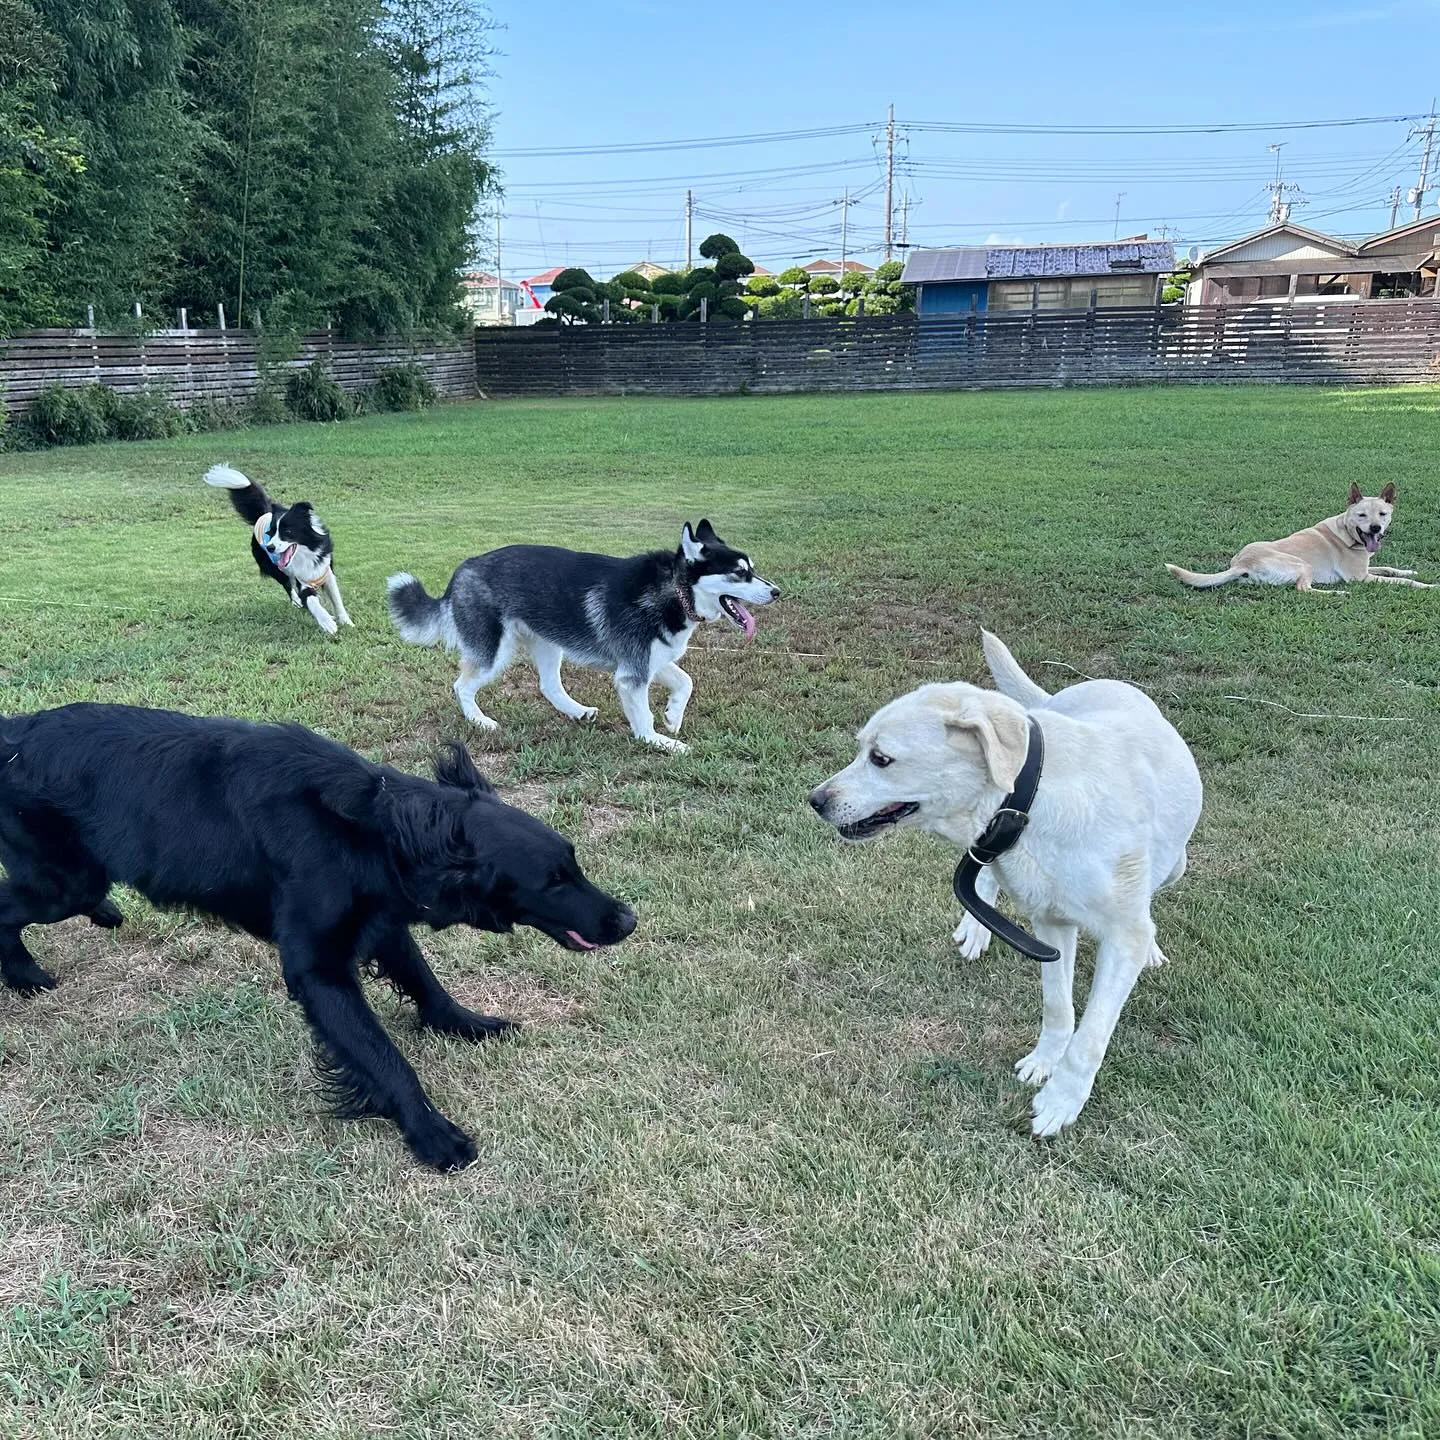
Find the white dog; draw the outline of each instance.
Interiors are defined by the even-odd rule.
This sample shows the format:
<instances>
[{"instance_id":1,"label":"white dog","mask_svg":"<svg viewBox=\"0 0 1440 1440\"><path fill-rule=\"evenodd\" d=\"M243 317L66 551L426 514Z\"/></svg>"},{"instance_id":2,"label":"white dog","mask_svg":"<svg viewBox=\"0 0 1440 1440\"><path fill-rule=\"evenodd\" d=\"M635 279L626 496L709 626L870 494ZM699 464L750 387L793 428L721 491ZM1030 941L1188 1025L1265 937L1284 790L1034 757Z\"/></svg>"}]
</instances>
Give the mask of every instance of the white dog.
<instances>
[{"instance_id":1,"label":"white dog","mask_svg":"<svg viewBox=\"0 0 1440 1440\"><path fill-rule=\"evenodd\" d=\"M1084 681L1053 696L1031 681L998 638L982 631L985 657L1001 694L963 683L926 685L886 705L861 729L857 759L810 795L812 806L847 839L863 840L890 828L908 825L943 835L964 851L974 843L1013 787L1027 755L1031 713L1044 735L1044 764L1028 825L1016 846L981 873L980 896L991 904L1003 886L1041 939L1059 950L1060 959L1042 965L1043 1022L1038 1043L1015 1067L1021 1081L1042 1086L1032 1102L1034 1135L1052 1136L1076 1119L1086 1103L1122 1008L1144 966L1164 963L1151 916L1151 896L1185 872L1187 844L1202 809L1202 785L1193 757L1181 737L1147 696L1131 685L1109 680ZM1082 929L1098 941L1095 972L1083 1018L1075 1025L1073 982L1077 936ZM968 958L978 957L990 942L990 932L968 915L954 936Z\"/></svg>"}]
</instances>

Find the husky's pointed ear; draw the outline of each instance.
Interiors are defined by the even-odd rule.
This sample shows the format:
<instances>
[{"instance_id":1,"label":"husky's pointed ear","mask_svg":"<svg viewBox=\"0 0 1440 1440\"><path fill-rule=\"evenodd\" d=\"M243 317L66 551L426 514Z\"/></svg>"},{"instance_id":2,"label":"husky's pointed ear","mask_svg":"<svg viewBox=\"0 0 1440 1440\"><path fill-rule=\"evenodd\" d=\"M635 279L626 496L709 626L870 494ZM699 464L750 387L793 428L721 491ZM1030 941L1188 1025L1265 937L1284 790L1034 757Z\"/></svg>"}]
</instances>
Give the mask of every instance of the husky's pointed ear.
<instances>
[{"instance_id":1,"label":"husky's pointed ear","mask_svg":"<svg viewBox=\"0 0 1440 1440\"><path fill-rule=\"evenodd\" d=\"M1387 504L1394 504L1396 497L1396 488L1393 482L1385 485L1380 494L1380 499Z\"/></svg>"},{"instance_id":2,"label":"husky's pointed ear","mask_svg":"<svg viewBox=\"0 0 1440 1440\"><path fill-rule=\"evenodd\" d=\"M1352 482L1349 491L1347 505L1352 506L1360 502L1363 497L1361 490L1358 484Z\"/></svg>"},{"instance_id":3,"label":"husky's pointed ear","mask_svg":"<svg viewBox=\"0 0 1440 1440\"><path fill-rule=\"evenodd\" d=\"M494 793L494 788L479 771L463 745L457 741L449 741L435 758L434 769L436 781L441 785L475 794Z\"/></svg>"},{"instance_id":4,"label":"husky's pointed ear","mask_svg":"<svg viewBox=\"0 0 1440 1440\"><path fill-rule=\"evenodd\" d=\"M700 559L704 551L704 545L698 540L687 521L682 528L680 547L686 560L695 562Z\"/></svg>"},{"instance_id":5,"label":"husky's pointed ear","mask_svg":"<svg viewBox=\"0 0 1440 1440\"><path fill-rule=\"evenodd\" d=\"M993 784L1007 792L1012 789L1026 758L1029 744L1029 723L1025 711L1017 702L991 692L981 692L978 697L969 696L944 715L947 735L953 742L963 736L978 740L989 777Z\"/></svg>"},{"instance_id":6,"label":"husky's pointed ear","mask_svg":"<svg viewBox=\"0 0 1440 1440\"><path fill-rule=\"evenodd\" d=\"M719 538L708 519L703 517L696 530L696 536L703 543L719 543Z\"/></svg>"}]
</instances>

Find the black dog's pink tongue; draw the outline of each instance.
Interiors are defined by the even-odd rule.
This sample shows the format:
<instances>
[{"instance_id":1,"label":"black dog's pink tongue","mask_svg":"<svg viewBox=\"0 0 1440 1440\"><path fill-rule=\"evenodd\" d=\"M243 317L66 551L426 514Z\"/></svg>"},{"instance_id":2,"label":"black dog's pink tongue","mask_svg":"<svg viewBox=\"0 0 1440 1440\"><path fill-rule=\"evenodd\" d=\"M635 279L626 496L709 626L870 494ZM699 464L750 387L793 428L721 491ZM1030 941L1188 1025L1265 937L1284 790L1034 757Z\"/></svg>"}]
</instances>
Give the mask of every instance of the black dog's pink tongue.
<instances>
[{"instance_id":1,"label":"black dog's pink tongue","mask_svg":"<svg viewBox=\"0 0 1440 1440\"><path fill-rule=\"evenodd\" d=\"M1368 553L1375 553L1378 549L1380 537L1374 534L1371 534L1364 537L1364 545Z\"/></svg>"},{"instance_id":2,"label":"black dog's pink tongue","mask_svg":"<svg viewBox=\"0 0 1440 1440\"><path fill-rule=\"evenodd\" d=\"M598 948L596 944L587 940L575 930L567 930L567 935L581 950L592 950Z\"/></svg>"}]
</instances>

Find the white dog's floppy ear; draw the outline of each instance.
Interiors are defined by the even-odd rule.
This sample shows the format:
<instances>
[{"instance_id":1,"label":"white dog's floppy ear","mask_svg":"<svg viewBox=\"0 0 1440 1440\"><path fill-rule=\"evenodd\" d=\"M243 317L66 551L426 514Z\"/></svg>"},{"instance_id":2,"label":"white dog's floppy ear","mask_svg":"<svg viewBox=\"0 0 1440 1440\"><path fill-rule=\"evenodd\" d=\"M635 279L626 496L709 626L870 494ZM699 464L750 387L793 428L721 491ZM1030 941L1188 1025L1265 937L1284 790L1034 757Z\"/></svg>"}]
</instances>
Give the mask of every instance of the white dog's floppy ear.
<instances>
[{"instance_id":1,"label":"white dog's floppy ear","mask_svg":"<svg viewBox=\"0 0 1440 1440\"><path fill-rule=\"evenodd\" d=\"M1007 792L1012 789L1026 758L1029 742L1029 722L1024 710L1015 702L998 695L984 694L982 699L964 704L945 716L946 733L971 735L978 739L991 782Z\"/></svg>"},{"instance_id":2,"label":"white dog's floppy ear","mask_svg":"<svg viewBox=\"0 0 1440 1440\"><path fill-rule=\"evenodd\" d=\"M681 548L686 559L692 562L698 561L704 553L704 546L696 539L689 523L687 522L682 526L681 543Z\"/></svg>"},{"instance_id":3,"label":"white dog's floppy ear","mask_svg":"<svg viewBox=\"0 0 1440 1440\"><path fill-rule=\"evenodd\" d=\"M1347 504L1350 506L1357 504L1363 498L1361 488L1353 481L1349 491Z\"/></svg>"}]
</instances>

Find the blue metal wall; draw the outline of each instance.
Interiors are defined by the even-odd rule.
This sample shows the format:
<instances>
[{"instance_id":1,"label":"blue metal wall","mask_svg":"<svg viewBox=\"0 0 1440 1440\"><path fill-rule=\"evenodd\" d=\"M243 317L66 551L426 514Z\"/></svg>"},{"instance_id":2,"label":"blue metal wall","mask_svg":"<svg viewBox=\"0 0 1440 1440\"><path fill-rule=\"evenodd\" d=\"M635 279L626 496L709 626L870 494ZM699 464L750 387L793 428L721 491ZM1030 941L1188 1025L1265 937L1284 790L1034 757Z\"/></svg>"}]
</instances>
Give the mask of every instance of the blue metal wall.
<instances>
[{"instance_id":1,"label":"blue metal wall","mask_svg":"<svg viewBox=\"0 0 1440 1440\"><path fill-rule=\"evenodd\" d=\"M970 313L973 303L977 313L984 313L987 308L988 281L927 282L921 288L918 307L921 314L945 314Z\"/></svg>"}]
</instances>

